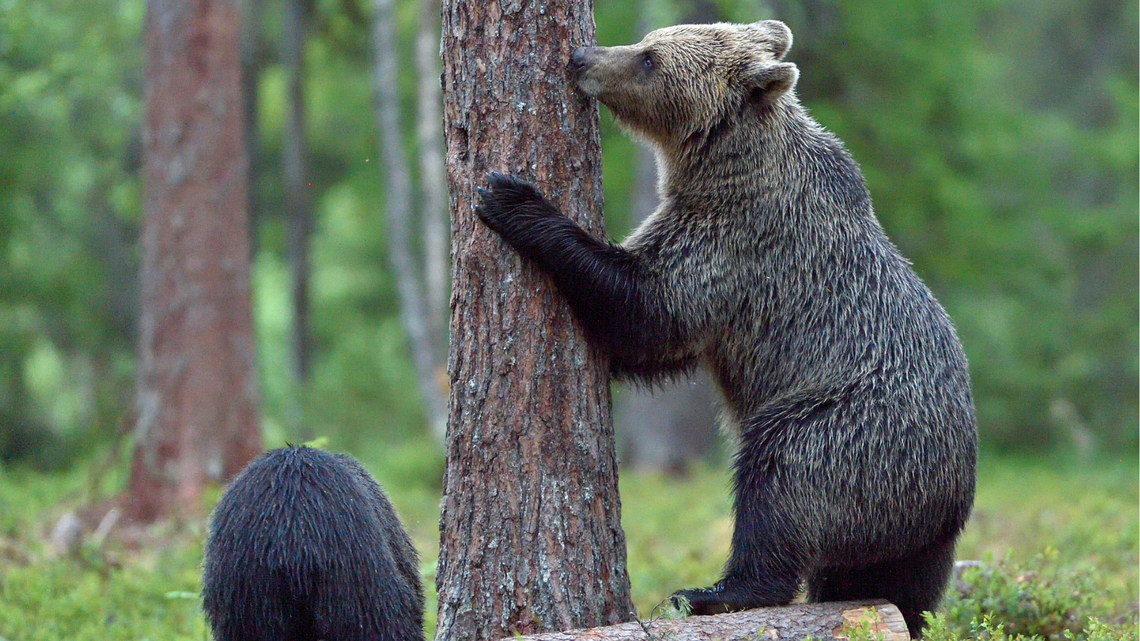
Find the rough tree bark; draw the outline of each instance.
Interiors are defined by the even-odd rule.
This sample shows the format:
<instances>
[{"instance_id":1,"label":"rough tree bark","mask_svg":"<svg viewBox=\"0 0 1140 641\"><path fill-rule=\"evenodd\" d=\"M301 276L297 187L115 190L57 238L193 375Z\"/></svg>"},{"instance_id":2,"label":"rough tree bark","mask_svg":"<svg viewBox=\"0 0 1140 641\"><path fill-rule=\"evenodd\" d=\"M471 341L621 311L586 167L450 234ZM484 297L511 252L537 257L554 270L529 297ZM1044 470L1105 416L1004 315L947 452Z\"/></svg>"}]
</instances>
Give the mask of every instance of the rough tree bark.
<instances>
[{"instance_id":1,"label":"rough tree bark","mask_svg":"<svg viewBox=\"0 0 1140 641\"><path fill-rule=\"evenodd\" d=\"M556 3L443 1L444 111L452 232L451 400L437 581L439 600L437 639L490 639L512 634L603 625L632 618L614 453L607 366L604 355L592 349L550 280L521 259L476 219L474 191L489 170L512 171L537 182L565 213L599 236L603 235L601 166L596 104L571 89L565 70L573 48L595 43L591 2L583 0Z\"/></svg>"},{"instance_id":2,"label":"rough tree bark","mask_svg":"<svg viewBox=\"0 0 1140 641\"><path fill-rule=\"evenodd\" d=\"M435 374L441 361L431 334L421 277L411 250L411 179L400 126L398 85L395 0L373 0L373 43L375 58L375 80L377 95L377 115L381 146L381 158L387 181L385 194L388 246L391 261L401 299L401 313L404 327L408 335L419 388L424 397L432 432L442 442L447 420L447 404Z\"/></svg>"},{"instance_id":3,"label":"rough tree bark","mask_svg":"<svg viewBox=\"0 0 1140 641\"><path fill-rule=\"evenodd\" d=\"M197 511L206 484L227 480L261 451L250 302L247 215L247 168L243 145L243 104L241 95L239 40L240 17L236 0L202 0L192 3L169 0L149 0L146 19L145 154L145 219L143 224L136 441L130 484L124 502L128 515L146 522L180 511Z\"/></svg>"},{"instance_id":4,"label":"rough tree bark","mask_svg":"<svg viewBox=\"0 0 1140 641\"><path fill-rule=\"evenodd\" d=\"M415 46L418 81L417 133L420 167L421 215L424 250L424 278L429 329L434 345L442 351L446 344L447 296L449 289L449 245L446 177L443 157L444 149L439 55L440 43L439 23L441 6L439 0L419 0L419 21ZM447 376L442 367L437 367L437 379Z\"/></svg>"},{"instance_id":5,"label":"rough tree bark","mask_svg":"<svg viewBox=\"0 0 1140 641\"><path fill-rule=\"evenodd\" d=\"M642 641L648 639L668 639L672 641L705 641L711 639L719 641L802 641L806 639L847 639L852 630L861 630L866 625L870 634L884 641L910 641L909 633L900 611L891 603L881 600L872 601L801 604L780 607L760 608L737 613L641 623L629 623L602 628L516 637L518 641Z\"/></svg>"}]
</instances>

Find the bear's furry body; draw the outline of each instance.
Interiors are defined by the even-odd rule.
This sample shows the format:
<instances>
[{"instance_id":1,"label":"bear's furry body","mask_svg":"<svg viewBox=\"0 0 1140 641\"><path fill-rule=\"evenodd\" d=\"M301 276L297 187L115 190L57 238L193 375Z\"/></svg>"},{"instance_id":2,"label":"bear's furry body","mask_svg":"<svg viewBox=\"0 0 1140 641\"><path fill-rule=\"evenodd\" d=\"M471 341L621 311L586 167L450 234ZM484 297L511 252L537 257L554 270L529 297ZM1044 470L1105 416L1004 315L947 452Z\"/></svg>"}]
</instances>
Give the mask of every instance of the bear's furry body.
<instances>
[{"instance_id":1,"label":"bear's furry body","mask_svg":"<svg viewBox=\"0 0 1140 641\"><path fill-rule=\"evenodd\" d=\"M383 491L362 466L352 458L305 447L293 447L270 451L252 463L231 483L214 511L205 550L202 605L217 641L422 641L423 597L416 552Z\"/></svg>"},{"instance_id":2,"label":"bear's furry body","mask_svg":"<svg viewBox=\"0 0 1140 641\"><path fill-rule=\"evenodd\" d=\"M795 66L781 61L792 36L782 23L768 21L749 25L680 26L651 33L636 46L578 50L570 68L578 86L610 107L622 123L657 150L661 206L620 246L596 240L564 216L531 185L513 177L492 174L478 213L514 248L549 273L593 341L607 349L616 376L649 382L700 366L708 367L723 393L726 409L741 434L734 479L735 531L723 578L714 588L683 591L697 614L789 603L806 582L809 597L816 601L884 597L898 605L915 635L922 631L921 611L935 609L952 569L954 544L969 515L974 495L976 432L966 359L949 317L881 230L860 170L840 142L811 119L790 90L799 76Z\"/></svg>"}]
</instances>

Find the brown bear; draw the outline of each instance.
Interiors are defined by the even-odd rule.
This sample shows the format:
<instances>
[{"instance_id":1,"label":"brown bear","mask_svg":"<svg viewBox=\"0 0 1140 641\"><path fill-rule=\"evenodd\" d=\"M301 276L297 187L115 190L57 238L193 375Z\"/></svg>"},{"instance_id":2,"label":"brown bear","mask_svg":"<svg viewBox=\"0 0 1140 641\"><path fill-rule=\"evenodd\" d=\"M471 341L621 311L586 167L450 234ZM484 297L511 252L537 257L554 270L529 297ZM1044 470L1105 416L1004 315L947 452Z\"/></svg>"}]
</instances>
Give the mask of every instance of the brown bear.
<instances>
[{"instance_id":1,"label":"brown bear","mask_svg":"<svg viewBox=\"0 0 1140 641\"><path fill-rule=\"evenodd\" d=\"M649 382L703 365L717 381L741 440L734 464L735 531L723 577L714 587L679 592L698 614L790 603L805 584L812 601L887 598L900 608L913 635L922 632L923 612L936 608L952 568L955 543L969 516L974 496L977 437L966 359L950 319L879 225L861 171L839 140L812 119L794 96L798 67L782 60L793 42L790 30L779 22L680 26L653 31L636 45L578 49L568 71L579 88L608 106L629 131L652 146L658 157L660 207L622 245L598 241L560 213L535 187L516 178L491 173L477 213L510 245L550 275L590 337L610 354L614 375Z\"/></svg>"}]
</instances>

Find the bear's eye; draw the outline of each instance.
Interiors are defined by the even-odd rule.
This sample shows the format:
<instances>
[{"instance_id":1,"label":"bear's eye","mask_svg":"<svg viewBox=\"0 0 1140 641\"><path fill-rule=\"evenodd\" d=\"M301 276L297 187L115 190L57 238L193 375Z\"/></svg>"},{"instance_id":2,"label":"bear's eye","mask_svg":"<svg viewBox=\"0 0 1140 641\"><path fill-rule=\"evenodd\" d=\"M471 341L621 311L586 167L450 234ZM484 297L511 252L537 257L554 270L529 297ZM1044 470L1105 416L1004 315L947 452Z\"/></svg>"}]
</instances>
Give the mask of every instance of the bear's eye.
<instances>
[{"instance_id":1,"label":"bear's eye","mask_svg":"<svg viewBox=\"0 0 1140 641\"><path fill-rule=\"evenodd\" d=\"M651 52L646 52L641 55L640 64L642 70L647 73L654 71L656 68L656 62Z\"/></svg>"}]
</instances>

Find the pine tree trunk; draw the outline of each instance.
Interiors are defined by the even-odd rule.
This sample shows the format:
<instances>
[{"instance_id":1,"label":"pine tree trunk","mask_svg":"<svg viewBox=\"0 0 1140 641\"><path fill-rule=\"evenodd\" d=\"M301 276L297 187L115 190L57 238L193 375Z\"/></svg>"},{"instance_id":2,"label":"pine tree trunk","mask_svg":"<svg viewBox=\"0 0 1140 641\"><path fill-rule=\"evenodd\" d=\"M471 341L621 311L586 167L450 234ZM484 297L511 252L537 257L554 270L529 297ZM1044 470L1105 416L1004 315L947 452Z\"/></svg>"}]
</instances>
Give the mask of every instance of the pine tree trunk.
<instances>
[{"instance_id":1,"label":"pine tree trunk","mask_svg":"<svg viewBox=\"0 0 1140 641\"><path fill-rule=\"evenodd\" d=\"M196 512L204 486L230 478L261 450L249 280L247 196L247 168L243 145L243 106L240 77L239 32L240 18L236 0L203 0L193 3L166 0L149 0L146 22L145 211L142 239L141 310L135 458L125 506L132 517L147 522L179 511Z\"/></svg>"},{"instance_id":2,"label":"pine tree trunk","mask_svg":"<svg viewBox=\"0 0 1140 641\"><path fill-rule=\"evenodd\" d=\"M444 115L452 228L453 282L450 361L451 399L437 585L439 596L437 639L495 639L512 634L597 626L631 619L632 613L621 523L606 359L591 347L550 280L527 264L473 215L474 191L489 170L511 171L536 182L565 213L599 236L603 235L601 166L596 104L570 88L565 69L574 48L595 43L591 2L581 0L549 4L443 1Z\"/></svg>"}]
</instances>

